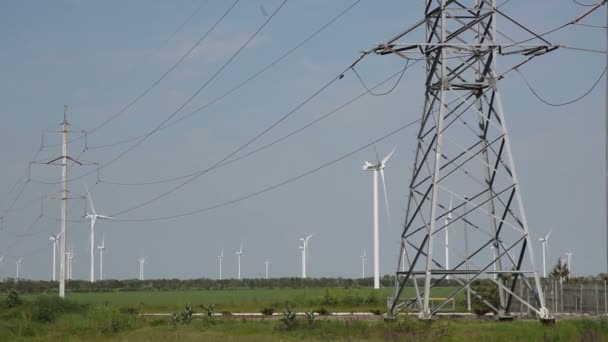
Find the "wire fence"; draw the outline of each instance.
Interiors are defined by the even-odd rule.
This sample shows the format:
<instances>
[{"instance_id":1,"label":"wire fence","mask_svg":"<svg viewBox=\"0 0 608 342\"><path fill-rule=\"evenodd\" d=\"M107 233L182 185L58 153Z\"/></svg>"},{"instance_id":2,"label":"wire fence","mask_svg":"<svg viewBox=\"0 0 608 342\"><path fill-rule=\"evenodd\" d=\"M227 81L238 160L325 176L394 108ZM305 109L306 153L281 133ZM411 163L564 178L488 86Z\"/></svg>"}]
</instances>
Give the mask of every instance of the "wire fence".
<instances>
[{"instance_id":1,"label":"wire fence","mask_svg":"<svg viewBox=\"0 0 608 342\"><path fill-rule=\"evenodd\" d=\"M546 280L543 284L543 288L545 296L546 305L548 309L557 315L564 314L589 314L593 315L608 314L608 287L605 280L596 281L589 283L572 283L556 280Z\"/></svg>"},{"instance_id":2,"label":"wire fence","mask_svg":"<svg viewBox=\"0 0 608 342\"><path fill-rule=\"evenodd\" d=\"M601 280L583 283L579 282L572 282L549 279L544 279L542 284L546 307L554 315L604 315L608 314L608 286L605 280ZM523 283L519 282L514 290L516 294L530 303L535 302L534 296ZM517 301L511 308L512 314L522 316L534 316L534 312L524 304Z\"/></svg>"}]
</instances>

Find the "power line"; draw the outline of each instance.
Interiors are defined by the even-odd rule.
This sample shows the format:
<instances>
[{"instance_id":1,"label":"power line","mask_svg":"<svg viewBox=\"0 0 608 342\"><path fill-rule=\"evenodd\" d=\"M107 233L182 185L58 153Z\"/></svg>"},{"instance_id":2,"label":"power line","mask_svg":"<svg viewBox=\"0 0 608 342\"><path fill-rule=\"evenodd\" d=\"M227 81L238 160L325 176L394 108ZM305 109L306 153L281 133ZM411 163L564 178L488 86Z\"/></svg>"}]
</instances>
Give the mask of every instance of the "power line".
<instances>
[{"instance_id":1,"label":"power line","mask_svg":"<svg viewBox=\"0 0 608 342\"><path fill-rule=\"evenodd\" d=\"M581 6L587 7L591 7L596 5L597 3L590 4L586 4L581 2L577 0L570 0L574 3Z\"/></svg>"},{"instance_id":2,"label":"power line","mask_svg":"<svg viewBox=\"0 0 608 342\"><path fill-rule=\"evenodd\" d=\"M222 163L211 169L216 169L233 163L237 161L262 151L285 140L294 135L314 125L355 102L375 89L387 83L397 76L401 79L406 69L411 67L418 62L414 62L385 79L364 92L358 95L332 110L303 126L269 143L240 156ZM114 182L100 179L100 183L124 186L140 186L158 184L169 182L191 177L205 170L200 170L193 173L177 177L155 181L139 182L128 183L124 182Z\"/></svg>"},{"instance_id":3,"label":"power line","mask_svg":"<svg viewBox=\"0 0 608 342\"><path fill-rule=\"evenodd\" d=\"M589 90L588 90L582 95L572 100L561 103L553 103L546 100L540 96L538 92L534 89L530 83L521 72L517 69L515 69L520 76L524 81L528 88L534 95L535 97L543 103L550 106L557 107L568 105L577 102L581 100L590 94L596 87L604 76L606 72L606 67L605 67L599 78L595 82Z\"/></svg>"},{"instance_id":4,"label":"power line","mask_svg":"<svg viewBox=\"0 0 608 342\"><path fill-rule=\"evenodd\" d=\"M203 0L205 1L201 1L200 5L188 16L186 20L185 20L178 26L176 30L172 32L163 44L169 43L168 42L172 39L173 39L175 35L181 31L185 25L191 21L198 13L204 7L209 3L209 0Z\"/></svg>"},{"instance_id":5,"label":"power line","mask_svg":"<svg viewBox=\"0 0 608 342\"><path fill-rule=\"evenodd\" d=\"M201 209L184 213L163 217L139 219L115 219L119 221L132 222L142 222L166 220L173 219L196 214L216 209L243 201L263 194L296 181L300 179L315 173L323 169L341 161L357 153L406 129L419 122L420 119L410 122L387 134L354 150L343 155L329 162L284 181L274 185L255 192L229 201Z\"/></svg>"},{"instance_id":6,"label":"power line","mask_svg":"<svg viewBox=\"0 0 608 342\"><path fill-rule=\"evenodd\" d=\"M409 64L410 59L407 59L406 64L401 73L397 81L396 82L390 89L383 93L373 93L368 87L354 67L352 67L352 71L353 71L360 82L367 91L369 93L374 96L383 96L391 93L397 86L400 82Z\"/></svg>"},{"instance_id":7,"label":"power line","mask_svg":"<svg viewBox=\"0 0 608 342\"><path fill-rule=\"evenodd\" d=\"M288 0L284 0L279 6L266 20L250 37L246 42L242 44L238 50L207 80L200 88L183 103L168 117L153 129L141 137L141 139L127 149L116 156L109 161L99 166L97 170L98 171L112 164L141 144L150 136L157 132L186 106L210 84L249 44L261 31L281 9L286 4ZM77 180L91 174L96 171L92 171L68 180L70 181Z\"/></svg>"},{"instance_id":8,"label":"power line","mask_svg":"<svg viewBox=\"0 0 608 342\"><path fill-rule=\"evenodd\" d=\"M293 109L259 133L251 139L210 167L196 174L196 175L173 188L151 199L132 207L111 215L109 216L117 216L142 207L168 195L186 185L190 183L235 155L255 141L257 140L296 112L306 104L338 80L342 79L345 73L365 57L367 54L363 54L348 67L311 95Z\"/></svg>"},{"instance_id":9,"label":"power line","mask_svg":"<svg viewBox=\"0 0 608 342\"><path fill-rule=\"evenodd\" d=\"M553 33L565 28L565 27L576 24L587 16L595 11L603 5L607 0L603 0L601 3L595 4L592 8L570 21L557 27L540 34L534 34L534 37L529 38L525 40L513 43L502 48L511 47L525 43L531 41L535 39L543 39L542 37ZM497 13L500 13L504 17L510 20L513 20L507 16L503 13L497 10Z\"/></svg>"},{"instance_id":10,"label":"power line","mask_svg":"<svg viewBox=\"0 0 608 342\"><path fill-rule=\"evenodd\" d=\"M90 134L100 129L116 118L124 113L141 99L145 96L155 87L170 73L187 57L191 54L210 33L215 29L234 8L241 0L235 0L232 4L214 24L203 34L195 44L191 46L189 50L184 54L159 78L151 85L144 90L143 92L130 102L118 112L108 119L103 122L99 125L89 131L89 135Z\"/></svg>"},{"instance_id":11,"label":"power line","mask_svg":"<svg viewBox=\"0 0 608 342\"><path fill-rule=\"evenodd\" d=\"M249 77L219 96L202 106L194 110L182 117L165 125L158 130L161 130L170 127L182 121L207 108L217 102L223 99L229 95L260 76L297 50L306 44L355 7L362 0L356 0L334 17L295 46L261 69ZM143 137L144 135L125 139L117 142L89 147L89 149L97 149L111 147L137 140Z\"/></svg>"}]
</instances>

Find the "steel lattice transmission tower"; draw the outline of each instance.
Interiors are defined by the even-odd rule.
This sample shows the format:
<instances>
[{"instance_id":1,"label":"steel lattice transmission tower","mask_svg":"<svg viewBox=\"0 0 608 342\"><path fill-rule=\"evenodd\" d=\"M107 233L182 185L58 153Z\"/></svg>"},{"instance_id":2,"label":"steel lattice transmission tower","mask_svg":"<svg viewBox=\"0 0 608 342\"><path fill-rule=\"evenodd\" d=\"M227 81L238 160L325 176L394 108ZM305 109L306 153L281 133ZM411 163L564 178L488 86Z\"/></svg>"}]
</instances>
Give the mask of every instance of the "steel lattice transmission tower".
<instances>
[{"instance_id":1,"label":"steel lattice transmission tower","mask_svg":"<svg viewBox=\"0 0 608 342\"><path fill-rule=\"evenodd\" d=\"M424 18L386 43L378 45L372 52L381 55L393 54L405 58L421 58L426 62L425 103L417 138L416 154L409 186L408 202L393 296L389 300L389 313L393 316L406 307L418 311L420 319L428 319L463 291L468 291L500 316L508 316L514 302L520 302L534 311L541 320L553 319L545 305L542 287L536 269L532 244L511 149L498 83L504 75L532 59L556 48L496 8L496 0L426 0ZM431 308L432 288L448 276L458 285L451 294ZM486 277L498 290L498 298L483 298L469 286L472 281ZM518 29L530 39L517 42L498 31L496 25L498 17ZM507 55L518 60L514 67L500 74L496 66L497 57ZM448 228L451 237L449 249L451 264L448 270L441 262L445 255L442 236ZM515 289L519 281L532 293L529 301ZM412 286L414 296L406 299L403 290ZM406 43L417 34L425 43ZM498 43L498 37L510 40L505 44Z\"/></svg>"}]
</instances>

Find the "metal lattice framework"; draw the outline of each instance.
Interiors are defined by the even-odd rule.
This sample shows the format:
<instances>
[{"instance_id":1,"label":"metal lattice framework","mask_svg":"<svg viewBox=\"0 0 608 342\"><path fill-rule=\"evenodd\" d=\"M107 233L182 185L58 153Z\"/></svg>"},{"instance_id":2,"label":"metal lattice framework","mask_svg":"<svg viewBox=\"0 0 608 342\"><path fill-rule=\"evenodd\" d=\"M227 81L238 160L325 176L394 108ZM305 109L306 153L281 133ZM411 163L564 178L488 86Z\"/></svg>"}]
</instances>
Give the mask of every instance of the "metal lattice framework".
<instances>
[{"instance_id":1,"label":"metal lattice framework","mask_svg":"<svg viewBox=\"0 0 608 342\"><path fill-rule=\"evenodd\" d=\"M393 297L389 299L389 313L393 316L405 308L418 310L420 319L428 319L463 291L475 296L499 316L508 316L514 302L519 301L534 311L541 320L552 319L546 307L539 276L536 271L533 249L512 154L498 83L505 73L499 74L496 67L497 56L521 56L511 71L532 59L556 48L496 8L496 0L426 0L425 18L386 43L379 45L372 51L380 55L394 54L407 59L418 53L426 63L425 102L417 138L416 154L409 186L409 194ZM447 278L457 285L455 290L434 307L429 305L434 285ZM485 277L497 287L499 300L484 298L470 287L472 281ZM515 26L531 38L519 43L496 30L497 17ZM522 281L533 295L529 302L515 291L516 281ZM426 30L424 43L400 43L420 30ZM449 231L451 239L448 247L439 236ZM405 299L404 290L407 286L413 288L413 296ZM439 260L446 258L447 253L453 262L449 267ZM497 43L497 36L511 40L508 44ZM539 44L526 44L533 40Z\"/></svg>"}]
</instances>

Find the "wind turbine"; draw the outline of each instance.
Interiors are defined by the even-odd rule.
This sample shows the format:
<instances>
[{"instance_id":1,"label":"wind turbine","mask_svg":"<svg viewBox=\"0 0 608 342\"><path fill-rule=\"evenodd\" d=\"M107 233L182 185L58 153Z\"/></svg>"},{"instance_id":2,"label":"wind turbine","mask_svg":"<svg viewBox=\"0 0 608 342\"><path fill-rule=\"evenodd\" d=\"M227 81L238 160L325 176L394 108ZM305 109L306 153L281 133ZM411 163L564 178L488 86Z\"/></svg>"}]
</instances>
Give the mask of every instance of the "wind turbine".
<instances>
[{"instance_id":1,"label":"wind turbine","mask_svg":"<svg viewBox=\"0 0 608 342\"><path fill-rule=\"evenodd\" d=\"M54 234L49 237L50 242L51 240L52 248L52 281L56 281L56 251L59 241L59 237L61 236L61 232L57 233L59 234Z\"/></svg>"},{"instance_id":2,"label":"wind turbine","mask_svg":"<svg viewBox=\"0 0 608 342\"><path fill-rule=\"evenodd\" d=\"M366 255L366 251L365 249L362 255L361 254L362 268L362 278L365 278L365 265L367 257Z\"/></svg>"},{"instance_id":3,"label":"wind turbine","mask_svg":"<svg viewBox=\"0 0 608 342\"><path fill-rule=\"evenodd\" d=\"M569 279L572 274L572 256L575 254L571 252L566 252L567 260L567 266L569 274L568 277Z\"/></svg>"},{"instance_id":4,"label":"wind turbine","mask_svg":"<svg viewBox=\"0 0 608 342\"><path fill-rule=\"evenodd\" d=\"M384 174L384 167L395 151L396 147L385 157L380 161L377 152L376 155L376 164L365 161L363 166L363 170L368 171L373 171L373 246L374 268L374 289L380 289L380 278L379 273L380 259L379 232L378 203L378 173L379 171L382 179L386 205L387 216L390 221L390 214L388 204L388 199L386 190L386 186Z\"/></svg>"},{"instance_id":5,"label":"wind turbine","mask_svg":"<svg viewBox=\"0 0 608 342\"><path fill-rule=\"evenodd\" d=\"M72 266L74 255L72 248L65 253L67 258L66 272L67 278L69 280L73 279L72 278Z\"/></svg>"},{"instance_id":6,"label":"wind turbine","mask_svg":"<svg viewBox=\"0 0 608 342\"><path fill-rule=\"evenodd\" d=\"M306 273L308 245L309 240L313 235L314 234L310 234L310 235L304 238L300 238L299 240L301 244L299 247L301 250L302 256L302 273L301 278L303 279L307 277Z\"/></svg>"},{"instance_id":7,"label":"wind turbine","mask_svg":"<svg viewBox=\"0 0 608 342\"><path fill-rule=\"evenodd\" d=\"M546 255L548 247L548 242L551 231L544 237L539 238L539 242L540 241L542 245L543 263L543 277L545 278L547 277L546 270Z\"/></svg>"},{"instance_id":8,"label":"wind turbine","mask_svg":"<svg viewBox=\"0 0 608 342\"><path fill-rule=\"evenodd\" d=\"M241 257L243 253L242 246L242 240L241 242L239 251L236 251L235 254L237 255L238 267L238 277L237 279L241 280Z\"/></svg>"},{"instance_id":9,"label":"wind turbine","mask_svg":"<svg viewBox=\"0 0 608 342\"><path fill-rule=\"evenodd\" d=\"M444 227L445 235L445 269L446 271L450 269L449 264L449 231L448 227L452 220L452 197L450 197L449 211L448 212L445 218L445 229ZM450 280L450 276L449 274L446 276L446 280Z\"/></svg>"},{"instance_id":10,"label":"wind turbine","mask_svg":"<svg viewBox=\"0 0 608 342\"><path fill-rule=\"evenodd\" d=\"M99 266L99 280L103 280L103 254L105 251L105 234L103 234L102 237L102 243L99 245L97 245L97 249L99 250L99 257L100 261Z\"/></svg>"},{"instance_id":11,"label":"wind turbine","mask_svg":"<svg viewBox=\"0 0 608 342\"><path fill-rule=\"evenodd\" d=\"M20 257L16 262L16 281L19 281L20 273L20 266L23 259L23 257Z\"/></svg>"},{"instance_id":12,"label":"wind turbine","mask_svg":"<svg viewBox=\"0 0 608 342\"><path fill-rule=\"evenodd\" d=\"M91 212L87 213L85 218L91 220L90 237L90 278L90 282L94 282L94 261L95 255L94 257L95 247L95 224L97 219L112 219L111 217L103 215L97 214L95 210L91 195L88 188L85 183L88 199L91 207Z\"/></svg>"},{"instance_id":13,"label":"wind turbine","mask_svg":"<svg viewBox=\"0 0 608 342\"><path fill-rule=\"evenodd\" d=\"M269 279L269 265L273 262L270 262L267 258L264 263L265 265L265 279Z\"/></svg>"},{"instance_id":14,"label":"wind turbine","mask_svg":"<svg viewBox=\"0 0 608 342\"><path fill-rule=\"evenodd\" d=\"M144 280L144 271L145 257L144 257L137 259L137 260L139 264L139 280L142 281Z\"/></svg>"},{"instance_id":15,"label":"wind turbine","mask_svg":"<svg viewBox=\"0 0 608 342\"><path fill-rule=\"evenodd\" d=\"M220 255L218 255L219 267L219 280L222 280L222 264L224 256L224 249L222 249Z\"/></svg>"},{"instance_id":16,"label":"wind turbine","mask_svg":"<svg viewBox=\"0 0 608 342\"><path fill-rule=\"evenodd\" d=\"M73 274L73 262L75 255L74 251L73 253L73 248L71 248L69 254L68 258L69 264L69 269L68 276L70 280L72 280Z\"/></svg>"}]
</instances>

